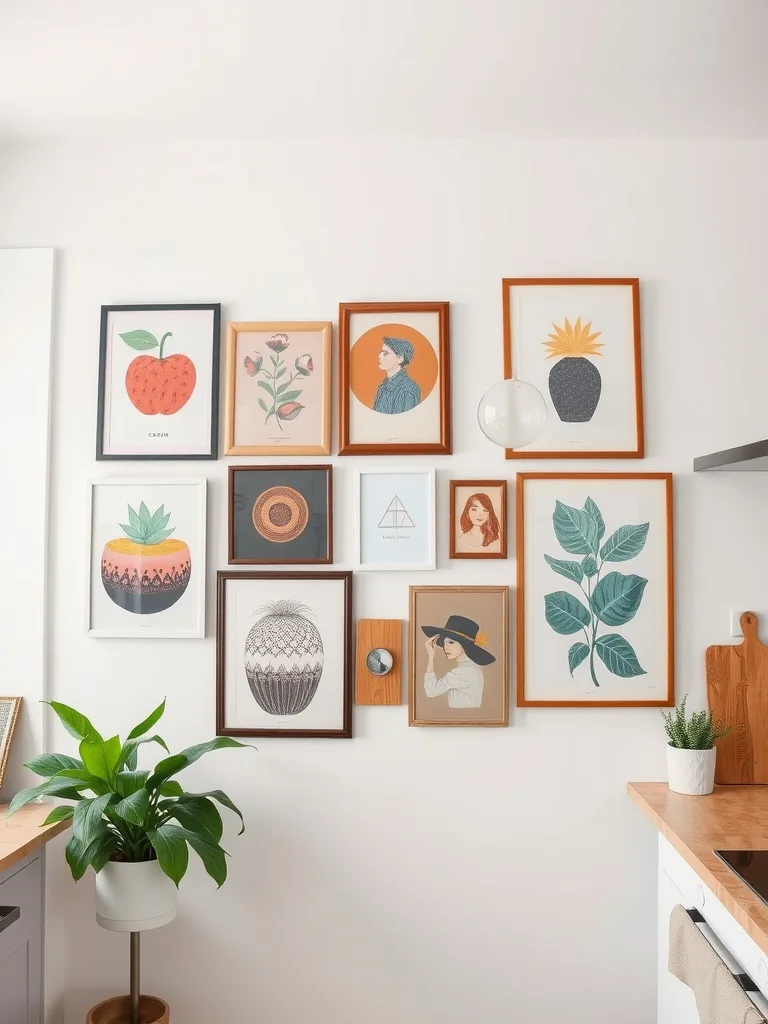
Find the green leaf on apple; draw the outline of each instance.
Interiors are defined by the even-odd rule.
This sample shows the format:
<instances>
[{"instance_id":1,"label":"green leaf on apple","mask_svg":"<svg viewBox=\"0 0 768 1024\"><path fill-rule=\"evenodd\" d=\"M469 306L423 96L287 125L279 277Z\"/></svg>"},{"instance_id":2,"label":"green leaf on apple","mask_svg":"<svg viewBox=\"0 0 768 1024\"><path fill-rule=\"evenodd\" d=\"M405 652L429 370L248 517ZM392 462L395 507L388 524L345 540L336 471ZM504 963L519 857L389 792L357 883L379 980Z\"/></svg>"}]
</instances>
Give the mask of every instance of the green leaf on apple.
<instances>
[{"instance_id":1,"label":"green leaf on apple","mask_svg":"<svg viewBox=\"0 0 768 1024\"><path fill-rule=\"evenodd\" d=\"M120 333L120 337L133 349L139 351L144 351L157 348L159 344L155 336L146 330L136 330L124 333Z\"/></svg>"}]
</instances>

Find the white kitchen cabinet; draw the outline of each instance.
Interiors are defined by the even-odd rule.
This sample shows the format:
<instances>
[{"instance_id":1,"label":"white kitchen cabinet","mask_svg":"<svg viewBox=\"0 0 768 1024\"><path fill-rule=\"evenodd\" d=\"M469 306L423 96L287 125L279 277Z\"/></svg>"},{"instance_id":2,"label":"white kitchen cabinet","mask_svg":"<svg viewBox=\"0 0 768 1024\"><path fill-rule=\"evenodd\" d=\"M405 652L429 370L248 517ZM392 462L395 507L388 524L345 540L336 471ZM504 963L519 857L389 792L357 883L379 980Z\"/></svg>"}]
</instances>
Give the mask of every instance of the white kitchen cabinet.
<instances>
[{"instance_id":1,"label":"white kitchen cabinet","mask_svg":"<svg viewBox=\"0 0 768 1024\"><path fill-rule=\"evenodd\" d=\"M658 875L658 999L657 1024L699 1024L699 1016L692 990L668 971L669 933L669 917L675 905L689 906L683 893L674 883L662 866L660 861Z\"/></svg>"},{"instance_id":2,"label":"white kitchen cabinet","mask_svg":"<svg viewBox=\"0 0 768 1024\"><path fill-rule=\"evenodd\" d=\"M0 877L0 908L19 908L19 917L4 925L0 919L0 1023L5 1024L40 1024L42 997L42 948L43 888L42 855L37 853L16 864Z\"/></svg>"}]
</instances>

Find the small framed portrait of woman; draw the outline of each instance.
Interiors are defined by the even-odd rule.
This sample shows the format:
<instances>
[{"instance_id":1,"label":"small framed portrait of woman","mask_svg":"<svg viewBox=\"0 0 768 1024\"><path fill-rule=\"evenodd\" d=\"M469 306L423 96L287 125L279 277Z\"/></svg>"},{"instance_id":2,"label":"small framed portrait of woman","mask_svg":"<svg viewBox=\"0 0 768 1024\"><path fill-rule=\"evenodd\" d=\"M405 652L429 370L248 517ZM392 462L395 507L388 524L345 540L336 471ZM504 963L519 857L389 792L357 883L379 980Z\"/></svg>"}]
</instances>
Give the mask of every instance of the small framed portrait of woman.
<instances>
[{"instance_id":1,"label":"small framed portrait of woman","mask_svg":"<svg viewBox=\"0 0 768 1024\"><path fill-rule=\"evenodd\" d=\"M507 557L507 484L505 480L478 481L450 480L450 558L480 559L491 558L502 559Z\"/></svg>"},{"instance_id":2,"label":"small framed portrait of woman","mask_svg":"<svg viewBox=\"0 0 768 1024\"><path fill-rule=\"evenodd\" d=\"M508 726L508 588L504 586L437 587L417 586L410 588L410 646L409 724L415 726Z\"/></svg>"}]
</instances>

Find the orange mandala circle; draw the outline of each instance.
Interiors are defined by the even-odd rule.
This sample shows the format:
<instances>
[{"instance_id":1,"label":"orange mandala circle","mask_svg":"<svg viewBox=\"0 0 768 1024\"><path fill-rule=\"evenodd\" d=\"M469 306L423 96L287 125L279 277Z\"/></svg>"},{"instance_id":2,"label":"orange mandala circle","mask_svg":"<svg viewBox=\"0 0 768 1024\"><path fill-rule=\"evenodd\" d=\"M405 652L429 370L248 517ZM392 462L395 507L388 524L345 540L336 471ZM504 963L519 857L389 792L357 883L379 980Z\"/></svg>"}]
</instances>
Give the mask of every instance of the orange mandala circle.
<instances>
[{"instance_id":1,"label":"orange mandala circle","mask_svg":"<svg viewBox=\"0 0 768 1024\"><path fill-rule=\"evenodd\" d=\"M254 503L252 514L253 525L259 534L270 542L282 543L294 540L303 532L309 522L309 510L306 500L298 491L286 486L275 486L263 492Z\"/></svg>"},{"instance_id":2,"label":"orange mandala circle","mask_svg":"<svg viewBox=\"0 0 768 1024\"><path fill-rule=\"evenodd\" d=\"M373 410L378 387L387 377L378 365L378 356L385 337L401 338L411 343L414 351L413 359L406 368L407 375L419 386L422 403L434 389L438 376L438 361L434 349L426 337L413 327L400 323L385 323L372 328L362 334L351 347L349 365L349 381L352 392L363 405Z\"/></svg>"}]
</instances>

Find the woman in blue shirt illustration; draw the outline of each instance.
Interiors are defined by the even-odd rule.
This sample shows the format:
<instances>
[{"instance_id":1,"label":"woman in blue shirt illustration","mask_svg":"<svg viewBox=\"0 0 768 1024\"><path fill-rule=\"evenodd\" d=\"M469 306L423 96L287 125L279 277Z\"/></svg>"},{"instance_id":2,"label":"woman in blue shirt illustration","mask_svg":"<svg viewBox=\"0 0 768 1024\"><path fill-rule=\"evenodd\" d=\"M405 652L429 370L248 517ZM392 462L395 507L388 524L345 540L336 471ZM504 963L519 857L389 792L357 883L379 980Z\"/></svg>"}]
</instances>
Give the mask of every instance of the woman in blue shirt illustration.
<instances>
[{"instance_id":1,"label":"woman in blue shirt illustration","mask_svg":"<svg viewBox=\"0 0 768 1024\"><path fill-rule=\"evenodd\" d=\"M421 389L407 373L407 366L413 360L414 350L412 343L402 338L384 337L378 359L379 368L385 371L386 377L378 387L373 404L374 411L387 414L397 414L409 411L421 403Z\"/></svg>"}]
</instances>

